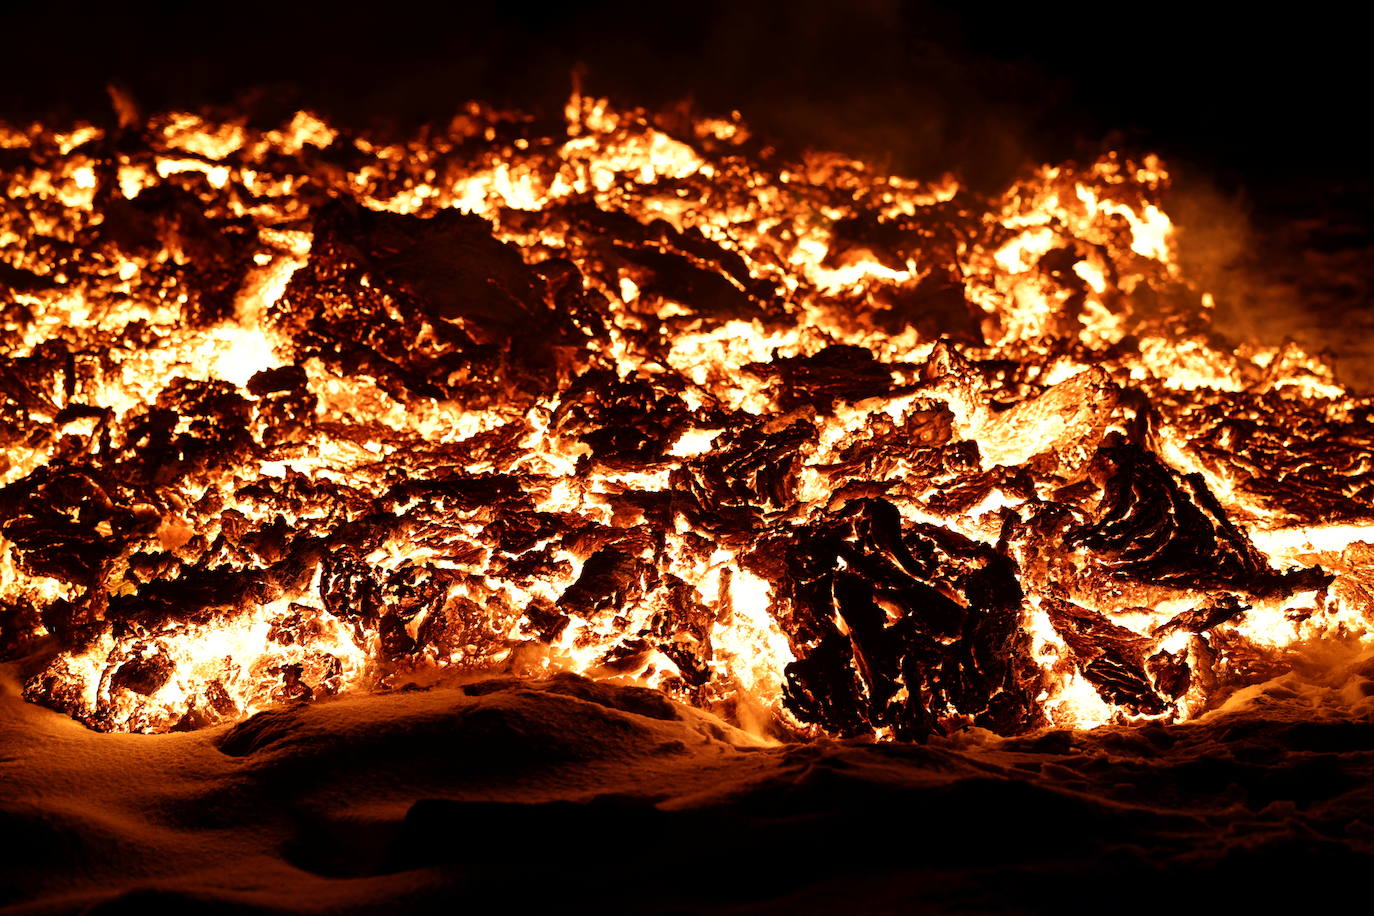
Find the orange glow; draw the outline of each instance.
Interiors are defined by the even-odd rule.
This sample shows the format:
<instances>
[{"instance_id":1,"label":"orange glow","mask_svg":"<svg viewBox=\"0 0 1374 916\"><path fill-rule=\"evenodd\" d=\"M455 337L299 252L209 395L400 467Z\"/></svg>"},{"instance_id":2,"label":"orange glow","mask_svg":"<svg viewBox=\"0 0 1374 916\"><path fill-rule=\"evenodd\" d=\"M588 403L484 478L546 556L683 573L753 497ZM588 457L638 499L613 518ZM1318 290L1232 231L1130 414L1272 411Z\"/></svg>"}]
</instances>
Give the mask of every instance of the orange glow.
<instances>
[{"instance_id":1,"label":"orange glow","mask_svg":"<svg viewBox=\"0 0 1374 916\"><path fill-rule=\"evenodd\" d=\"M64 613L85 615L81 641L64 643L27 693L101 729L155 732L239 718L279 704L472 672L566 670L660 689L766 734L825 732L789 705L789 682L826 637L854 658L856 697L877 703L864 642L903 630L911 609L882 593L871 636L837 610L803 626L805 598L775 554L777 537L831 523L860 498L891 502L908 537L930 525L949 533L944 568L915 578L962 613L1001 559L1015 571L1020 608L1014 630L1038 681L1032 725L1089 728L1111 722L1186 719L1216 705L1250 674L1312 640L1373 637L1374 517L1355 510L1374 462L1357 427L1372 405L1346 391L1319 357L1221 344L1206 322L1214 298L1182 276L1162 163L1108 154L1086 167L1045 166L989 199L948 178L923 184L827 153L789 162L758 148L740 116L700 120L681 134L645 113L574 94L563 135L539 138L522 117L470 105L445 130L387 144L335 129L307 112L268 132L179 112L152 121L147 150L131 157L87 126L65 134L0 129L0 148L30 150L29 163L6 174L0 260L27 277L0 318L3 365L45 381L3 403L17 431L0 434L0 482L14 498L0 521L0 610L24 608L15 640L37 646ZM384 213L426 219L466 212L553 295L580 308L522 377L514 354L541 330L456 303L449 314L419 315L378 272L338 270L354 237L326 225ZM64 578L14 508L66 468L90 469L91 503L71 506L65 524L106 512L82 537L111 549ZM1168 551L1156 539L1192 508L1219 538L1254 547L1248 570L1273 588L1189 574L1131 574ZM1182 495L1125 544L1067 536L1147 501L1145 489L1114 511L1107 488L1119 441L1147 456L1147 488L1167 479ZM1074 625L1116 645L1150 703L1111 692ZM1284 472L1248 443L1314 444L1338 427L1352 444L1330 468L1316 451ZM642 397L629 432L654 445L634 448L595 435L600 399ZM151 615L192 569L214 569L225 592ZM177 445L135 485L117 472L160 436ZM348 322L364 298L396 338ZM884 702L909 705L920 692L905 671ZM161 193L179 209L151 217L132 207ZM730 521L704 521L690 501L703 492ZM1320 564L1336 581L1281 577ZM455 339L475 354L468 363L443 359ZM191 402L218 403L222 419L206 423ZM610 593L585 595L598 574L616 581ZM825 572L842 583L850 561L839 555ZM1245 610L1195 623L1230 600ZM612 396L576 387L593 376ZM665 282L662 261L688 279ZM856 731L893 735L878 721Z\"/></svg>"}]
</instances>

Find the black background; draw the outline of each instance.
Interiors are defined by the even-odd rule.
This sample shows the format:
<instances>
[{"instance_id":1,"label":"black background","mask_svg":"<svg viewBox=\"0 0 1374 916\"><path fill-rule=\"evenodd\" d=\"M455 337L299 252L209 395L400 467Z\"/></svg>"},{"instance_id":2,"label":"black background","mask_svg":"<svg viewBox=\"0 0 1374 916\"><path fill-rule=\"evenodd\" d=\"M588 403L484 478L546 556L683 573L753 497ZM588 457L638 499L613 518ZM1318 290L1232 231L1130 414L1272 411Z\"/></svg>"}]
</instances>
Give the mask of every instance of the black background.
<instances>
[{"instance_id":1,"label":"black background","mask_svg":"<svg viewBox=\"0 0 1374 916\"><path fill-rule=\"evenodd\" d=\"M0 119L110 118L105 82L126 84L147 110L231 103L253 88L264 111L309 106L344 122L444 120L468 97L555 111L567 95L572 69L582 67L588 90L650 107L690 99L710 113L739 109L750 123L783 141L851 150L917 175L953 169L977 184L997 185L1027 161L1091 155L1104 141L1158 151L1227 190L1244 188L1262 210L1270 198L1292 199L1292 189L1364 178L1367 30L1336 2L1292 4L1272 13L1255 4L1056 2L938 4L889 0L760 2L410 3L380 1L373 4L8 4L0 53Z\"/></svg>"}]
</instances>

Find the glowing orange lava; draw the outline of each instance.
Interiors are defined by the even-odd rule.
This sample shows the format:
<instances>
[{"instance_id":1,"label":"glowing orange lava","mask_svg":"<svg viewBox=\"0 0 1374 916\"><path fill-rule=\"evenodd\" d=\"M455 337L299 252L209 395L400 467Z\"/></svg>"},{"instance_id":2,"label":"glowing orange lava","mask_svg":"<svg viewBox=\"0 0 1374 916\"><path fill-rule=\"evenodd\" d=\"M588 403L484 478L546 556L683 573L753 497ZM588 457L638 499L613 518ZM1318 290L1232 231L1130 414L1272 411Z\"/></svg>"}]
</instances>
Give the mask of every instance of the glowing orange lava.
<instances>
[{"instance_id":1,"label":"glowing orange lava","mask_svg":"<svg viewBox=\"0 0 1374 916\"><path fill-rule=\"evenodd\" d=\"M1043 167L990 200L945 180L917 183L835 154L784 161L733 118L684 123L574 95L563 130L472 104L447 127L394 143L336 130L304 112L276 131L177 112L117 138L94 128L0 130L0 619L0 649L52 655L26 693L100 729L156 732L237 719L282 703L473 673L567 671L659 688L761 732L914 736L973 723L1000 730L1194 717L1316 639L1369 640L1374 596L1373 405L1340 386L1325 363L1296 349L1228 345L1207 326L1211 297L1180 271L1161 162L1109 154L1087 166Z\"/></svg>"}]
</instances>

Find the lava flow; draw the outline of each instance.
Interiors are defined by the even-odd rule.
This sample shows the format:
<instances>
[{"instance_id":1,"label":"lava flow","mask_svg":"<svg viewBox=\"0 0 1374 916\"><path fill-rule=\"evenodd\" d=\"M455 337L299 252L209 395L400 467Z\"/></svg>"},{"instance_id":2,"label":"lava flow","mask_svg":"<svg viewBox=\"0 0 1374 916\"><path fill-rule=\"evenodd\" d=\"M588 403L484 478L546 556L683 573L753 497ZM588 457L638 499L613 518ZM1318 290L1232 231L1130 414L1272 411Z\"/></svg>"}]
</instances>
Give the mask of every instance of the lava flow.
<instances>
[{"instance_id":1,"label":"lava flow","mask_svg":"<svg viewBox=\"0 0 1374 916\"><path fill-rule=\"evenodd\" d=\"M1109 154L1088 166L1043 167L997 197L888 175L838 154L786 158L731 119L655 116L576 95L557 124L471 104L448 125L400 141L337 130L305 112L274 131L178 112L108 130L0 129L0 652L35 659L25 695L102 730L158 732L235 720L278 705L493 672L532 677L560 670L655 688L762 733L915 739L973 725L1007 735L1040 727L1191 718L1284 669L1314 644L1368 641L1374 602L1374 402L1345 391L1326 364L1294 347L1234 346L1210 330L1211 297L1179 269L1161 162Z\"/></svg>"}]
</instances>

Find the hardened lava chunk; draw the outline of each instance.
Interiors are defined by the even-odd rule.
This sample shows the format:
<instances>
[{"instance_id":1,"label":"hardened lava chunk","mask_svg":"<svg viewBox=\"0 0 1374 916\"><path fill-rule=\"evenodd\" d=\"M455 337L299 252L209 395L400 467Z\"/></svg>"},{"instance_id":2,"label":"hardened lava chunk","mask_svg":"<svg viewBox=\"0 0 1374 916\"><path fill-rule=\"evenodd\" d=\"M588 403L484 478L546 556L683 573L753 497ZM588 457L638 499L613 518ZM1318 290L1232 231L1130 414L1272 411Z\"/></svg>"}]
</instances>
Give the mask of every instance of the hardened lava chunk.
<instances>
[{"instance_id":1,"label":"hardened lava chunk","mask_svg":"<svg viewBox=\"0 0 1374 916\"><path fill-rule=\"evenodd\" d=\"M891 367L877 360L868 348L849 345L831 345L809 357L778 358L765 363L755 363L745 367L745 371L774 383L777 402L784 411L810 406L829 412L833 411L836 401L856 401L889 393L893 389Z\"/></svg>"},{"instance_id":2,"label":"hardened lava chunk","mask_svg":"<svg viewBox=\"0 0 1374 916\"><path fill-rule=\"evenodd\" d=\"M918 740L968 722L1007 734L1033 726L1040 675L1029 655L1028 639L1020 625L1022 595L1009 560L991 548L935 525L917 524L904 528L897 507L884 500L859 498L817 522L796 528L781 547L790 576L792 611L782 620L799 658L786 669L785 703L794 716L841 735L858 735L882 728L902 740Z\"/></svg>"},{"instance_id":3,"label":"hardened lava chunk","mask_svg":"<svg viewBox=\"0 0 1374 916\"><path fill-rule=\"evenodd\" d=\"M1083 544L1111 574L1146 582L1203 589L1229 586L1256 594L1290 593L1297 588L1316 588L1331 581L1318 567L1281 573L1273 569L1244 532L1231 521L1199 474L1182 475L1169 468L1150 451L1113 433L1099 449L1095 462L1098 475L1104 479L1104 492L1095 520L1068 533L1068 544Z\"/></svg>"},{"instance_id":4,"label":"hardened lava chunk","mask_svg":"<svg viewBox=\"0 0 1374 916\"><path fill-rule=\"evenodd\" d=\"M296 272L273 311L273 322L292 339L298 362L315 356L347 375L369 374L394 396L463 397L470 405L498 399L507 402L541 392L555 381L559 348L577 347L586 339L577 326L586 315L561 292L566 284L553 267L540 271L525 264L517 249L494 238L491 224L477 216L447 209L429 218L375 211L338 202L315 214L313 248L308 264Z\"/></svg>"},{"instance_id":5,"label":"hardened lava chunk","mask_svg":"<svg viewBox=\"0 0 1374 916\"><path fill-rule=\"evenodd\" d=\"M795 503L797 482L802 466L802 450L815 440L816 428L806 421L797 421L769 432L767 425L740 425L725 446L689 461L673 471L674 507L700 529L713 532L722 537L754 531L763 525L766 511L787 508Z\"/></svg>"}]
</instances>

